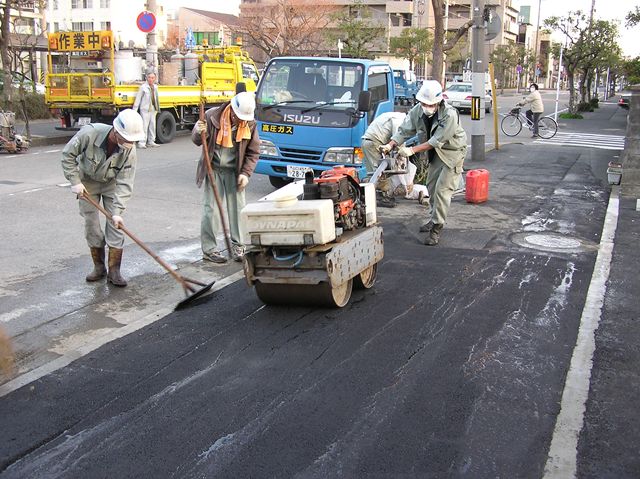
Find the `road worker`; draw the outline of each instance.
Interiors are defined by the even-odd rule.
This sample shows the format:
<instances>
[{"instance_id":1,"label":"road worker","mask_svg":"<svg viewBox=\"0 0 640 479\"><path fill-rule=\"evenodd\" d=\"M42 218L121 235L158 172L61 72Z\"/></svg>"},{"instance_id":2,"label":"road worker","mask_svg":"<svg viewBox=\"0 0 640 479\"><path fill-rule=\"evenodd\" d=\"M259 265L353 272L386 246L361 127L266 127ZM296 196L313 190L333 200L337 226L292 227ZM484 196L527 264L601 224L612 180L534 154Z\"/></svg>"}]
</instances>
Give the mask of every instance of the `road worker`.
<instances>
[{"instance_id":1,"label":"road worker","mask_svg":"<svg viewBox=\"0 0 640 479\"><path fill-rule=\"evenodd\" d=\"M400 146L398 152L400 156L410 157L415 154L425 154L429 165L427 174L426 185L430 195L429 202L430 208L429 221L420 227L420 231L428 233L423 243L430 246L437 245L447 216L452 196L459 183L467 148L467 136L460 123L459 112L444 101L441 84L434 80L426 80L416 95L418 102L409 112L397 132L387 144L381 147L381 151L388 152L398 145L402 145L408 139L417 134L419 143L412 147Z\"/></svg>"},{"instance_id":2,"label":"road worker","mask_svg":"<svg viewBox=\"0 0 640 479\"><path fill-rule=\"evenodd\" d=\"M125 287L127 283L120 273L124 240L123 232L119 228L123 223L122 215L132 194L137 160L135 143L144 139L143 124L141 116L131 108L120 112L113 122L113 126L99 123L85 125L67 144L62 151L62 166L65 177L71 184L71 192L80 197L79 206L81 215L85 222L85 237L90 249L95 269L85 278L90 282L99 280L107 276L108 281L116 286ZM98 203L102 202L103 207L112 215L112 222L108 221L103 233L100 222L99 211L92 205L80 198L86 194ZM105 244L109 246L108 257L108 273L105 265Z\"/></svg>"}]
</instances>

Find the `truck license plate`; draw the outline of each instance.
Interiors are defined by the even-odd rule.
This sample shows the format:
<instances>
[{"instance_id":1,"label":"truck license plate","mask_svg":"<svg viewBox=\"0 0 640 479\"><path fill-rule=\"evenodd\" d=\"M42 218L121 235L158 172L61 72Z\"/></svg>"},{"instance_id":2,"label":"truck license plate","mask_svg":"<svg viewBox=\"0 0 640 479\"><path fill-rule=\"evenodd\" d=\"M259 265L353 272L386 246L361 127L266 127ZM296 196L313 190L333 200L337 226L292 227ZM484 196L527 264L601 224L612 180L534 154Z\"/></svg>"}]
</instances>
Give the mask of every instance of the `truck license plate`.
<instances>
[{"instance_id":1,"label":"truck license plate","mask_svg":"<svg viewBox=\"0 0 640 479\"><path fill-rule=\"evenodd\" d=\"M304 179L307 172L313 172L312 168L304 166L287 165L287 175L289 178Z\"/></svg>"},{"instance_id":2,"label":"truck license plate","mask_svg":"<svg viewBox=\"0 0 640 479\"><path fill-rule=\"evenodd\" d=\"M91 117L79 117L78 121L78 125L80 126L84 126L90 124L91 120Z\"/></svg>"}]
</instances>

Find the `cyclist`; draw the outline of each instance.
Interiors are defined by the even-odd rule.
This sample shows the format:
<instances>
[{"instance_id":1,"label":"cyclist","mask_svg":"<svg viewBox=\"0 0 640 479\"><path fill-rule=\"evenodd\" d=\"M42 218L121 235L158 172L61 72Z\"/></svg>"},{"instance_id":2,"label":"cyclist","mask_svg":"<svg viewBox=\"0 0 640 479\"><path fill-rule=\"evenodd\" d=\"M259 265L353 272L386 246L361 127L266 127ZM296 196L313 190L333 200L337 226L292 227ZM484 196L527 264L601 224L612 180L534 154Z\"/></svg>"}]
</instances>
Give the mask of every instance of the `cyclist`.
<instances>
[{"instance_id":1,"label":"cyclist","mask_svg":"<svg viewBox=\"0 0 640 479\"><path fill-rule=\"evenodd\" d=\"M527 104L531 104L530 109L525 112L527 118L533 125L533 133L532 137L538 137L538 122L540 117L544 111L543 103L539 91L539 86L535 83L531 83L529 89L531 93L516 105L519 106L524 106Z\"/></svg>"}]
</instances>

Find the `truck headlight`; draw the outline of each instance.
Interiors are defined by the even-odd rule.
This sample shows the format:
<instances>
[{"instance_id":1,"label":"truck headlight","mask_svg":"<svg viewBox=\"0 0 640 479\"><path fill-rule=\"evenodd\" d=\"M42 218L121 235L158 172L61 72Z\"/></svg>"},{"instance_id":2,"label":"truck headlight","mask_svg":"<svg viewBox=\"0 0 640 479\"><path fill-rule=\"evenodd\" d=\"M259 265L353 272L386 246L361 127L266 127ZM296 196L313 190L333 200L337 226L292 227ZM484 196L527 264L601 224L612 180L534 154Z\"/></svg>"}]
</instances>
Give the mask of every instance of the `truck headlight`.
<instances>
[{"instance_id":1,"label":"truck headlight","mask_svg":"<svg viewBox=\"0 0 640 479\"><path fill-rule=\"evenodd\" d=\"M270 141L266 140L260 140L260 144L259 153L260 155L269 156L278 156L277 149L274 144Z\"/></svg>"},{"instance_id":2,"label":"truck headlight","mask_svg":"<svg viewBox=\"0 0 640 479\"><path fill-rule=\"evenodd\" d=\"M354 163L354 148L347 148L335 147L333 148L329 148L325 154L324 161L343 164L348 163Z\"/></svg>"}]
</instances>

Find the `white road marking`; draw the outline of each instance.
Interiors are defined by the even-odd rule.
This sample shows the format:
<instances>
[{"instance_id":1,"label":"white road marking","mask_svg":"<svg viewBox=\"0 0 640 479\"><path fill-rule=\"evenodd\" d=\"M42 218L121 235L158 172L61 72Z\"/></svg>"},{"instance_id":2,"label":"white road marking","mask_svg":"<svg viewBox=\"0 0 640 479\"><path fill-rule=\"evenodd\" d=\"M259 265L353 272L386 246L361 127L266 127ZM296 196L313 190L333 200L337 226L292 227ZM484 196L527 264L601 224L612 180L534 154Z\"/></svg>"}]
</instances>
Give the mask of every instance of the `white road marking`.
<instances>
[{"instance_id":1,"label":"white road marking","mask_svg":"<svg viewBox=\"0 0 640 479\"><path fill-rule=\"evenodd\" d=\"M618 217L620 188L613 185L610 197L598 252L582 315L576 343L574 349L561 400L561 409L556 421L545 469L544 479L567 479L576 477L577 469L577 448L579 436L583 426L586 403L588 397L595 344L595 334L601 317L606 287L610 272L611 262Z\"/></svg>"},{"instance_id":2,"label":"white road marking","mask_svg":"<svg viewBox=\"0 0 640 479\"><path fill-rule=\"evenodd\" d=\"M536 139L532 143L540 145L569 146L582 146L592 148L614 150L624 150L625 136L617 135L608 135L584 133L576 133L558 132L552 139Z\"/></svg>"},{"instance_id":3,"label":"white road marking","mask_svg":"<svg viewBox=\"0 0 640 479\"><path fill-rule=\"evenodd\" d=\"M54 153L59 152L62 150L60 149L56 149L52 150L48 150L43 153Z\"/></svg>"}]
</instances>

